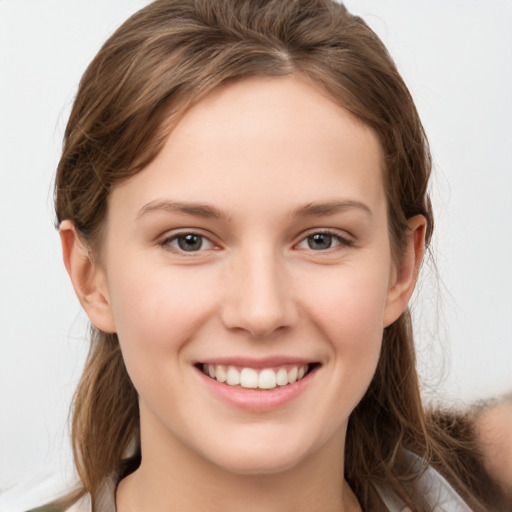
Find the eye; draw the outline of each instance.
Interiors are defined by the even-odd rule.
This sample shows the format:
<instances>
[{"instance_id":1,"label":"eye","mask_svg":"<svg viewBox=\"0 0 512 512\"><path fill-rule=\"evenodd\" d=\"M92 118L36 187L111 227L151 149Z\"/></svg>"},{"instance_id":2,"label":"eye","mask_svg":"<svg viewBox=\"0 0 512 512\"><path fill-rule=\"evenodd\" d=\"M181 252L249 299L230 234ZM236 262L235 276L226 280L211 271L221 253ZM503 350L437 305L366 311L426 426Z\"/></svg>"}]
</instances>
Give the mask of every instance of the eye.
<instances>
[{"instance_id":1,"label":"eye","mask_svg":"<svg viewBox=\"0 0 512 512\"><path fill-rule=\"evenodd\" d=\"M192 233L180 233L167 238L161 243L162 246L170 248L172 250L176 250L180 252L196 252L213 248L214 244L209 239L202 235L190 232Z\"/></svg>"},{"instance_id":2,"label":"eye","mask_svg":"<svg viewBox=\"0 0 512 512\"><path fill-rule=\"evenodd\" d=\"M348 246L353 245L351 241L335 233L323 231L325 232L316 232L309 235L298 244L298 247L302 249L310 249L316 251L325 251L340 246Z\"/></svg>"}]
</instances>

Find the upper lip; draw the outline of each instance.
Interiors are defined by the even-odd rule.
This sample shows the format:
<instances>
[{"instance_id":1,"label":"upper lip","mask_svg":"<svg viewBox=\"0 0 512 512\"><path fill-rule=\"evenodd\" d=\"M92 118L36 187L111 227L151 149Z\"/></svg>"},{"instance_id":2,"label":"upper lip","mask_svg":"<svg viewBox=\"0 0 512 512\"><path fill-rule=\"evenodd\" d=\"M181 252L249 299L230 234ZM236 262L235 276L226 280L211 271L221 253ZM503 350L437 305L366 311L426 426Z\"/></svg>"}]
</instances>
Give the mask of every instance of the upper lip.
<instances>
[{"instance_id":1,"label":"upper lip","mask_svg":"<svg viewBox=\"0 0 512 512\"><path fill-rule=\"evenodd\" d=\"M263 358L242 357L234 356L229 357L214 357L205 359L197 362L196 364L204 364L256 368L265 368L276 367L286 365L303 365L307 364L318 363L319 361L314 359L291 356L278 356Z\"/></svg>"}]
</instances>

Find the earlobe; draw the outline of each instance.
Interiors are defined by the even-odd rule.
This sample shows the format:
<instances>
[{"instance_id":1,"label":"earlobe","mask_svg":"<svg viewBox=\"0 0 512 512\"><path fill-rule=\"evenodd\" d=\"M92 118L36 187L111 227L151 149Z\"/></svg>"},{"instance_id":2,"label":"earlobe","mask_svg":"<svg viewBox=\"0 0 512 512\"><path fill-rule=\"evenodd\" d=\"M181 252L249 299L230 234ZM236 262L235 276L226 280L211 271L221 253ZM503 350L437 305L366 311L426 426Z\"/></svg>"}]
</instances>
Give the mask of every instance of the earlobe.
<instances>
[{"instance_id":1,"label":"earlobe","mask_svg":"<svg viewBox=\"0 0 512 512\"><path fill-rule=\"evenodd\" d=\"M395 268L394 276L388 291L386 306L384 317L384 327L386 327L395 321L405 310L413 292L419 272L424 252L425 244L426 220L423 215L416 215L408 220L409 228L407 246L400 262Z\"/></svg>"},{"instance_id":2,"label":"earlobe","mask_svg":"<svg viewBox=\"0 0 512 512\"><path fill-rule=\"evenodd\" d=\"M116 331L114 319L112 313L104 272L96 266L88 249L80 238L74 225L70 220L63 220L59 228L64 264L69 275L76 294L84 310L93 324L102 331L112 333Z\"/></svg>"}]
</instances>

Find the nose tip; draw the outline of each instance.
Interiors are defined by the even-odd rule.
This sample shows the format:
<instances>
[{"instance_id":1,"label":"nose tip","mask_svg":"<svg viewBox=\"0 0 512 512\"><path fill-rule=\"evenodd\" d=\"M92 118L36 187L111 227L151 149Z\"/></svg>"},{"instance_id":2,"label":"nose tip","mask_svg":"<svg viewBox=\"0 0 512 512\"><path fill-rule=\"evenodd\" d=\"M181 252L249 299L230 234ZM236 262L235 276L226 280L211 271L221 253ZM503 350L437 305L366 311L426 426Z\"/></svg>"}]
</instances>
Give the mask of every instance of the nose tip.
<instances>
[{"instance_id":1,"label":"nose tip","mask_svg":"<svg viewBox=\"0 0 512 512\"><path fill-rule=\"evenodd\" d=\"M238 280L234 274L227 291L227 295L223 310L223 321L226 327L232 330L244 331L252 337L258 339L267 338L292 327L297 320L298 315L289 284L285 274L273 264L267 262L256 266L244 265L243 274Z\"/></svg>"},{"instance_id":2,"label":"nose tip","mask_svg":"<svg viewBox=\"0 0 512 512\"><path fill-rule=\"evenodd\" d=\"M245 331L256 339L261 339L266 338L283 331L290 326L290 322L286 318L286 316L279 308L257 309L252 308L245 304L240 303L240 307L244 310L238 315L239 321L232 324L233 328Z\"/></svg>"}]
</instances>

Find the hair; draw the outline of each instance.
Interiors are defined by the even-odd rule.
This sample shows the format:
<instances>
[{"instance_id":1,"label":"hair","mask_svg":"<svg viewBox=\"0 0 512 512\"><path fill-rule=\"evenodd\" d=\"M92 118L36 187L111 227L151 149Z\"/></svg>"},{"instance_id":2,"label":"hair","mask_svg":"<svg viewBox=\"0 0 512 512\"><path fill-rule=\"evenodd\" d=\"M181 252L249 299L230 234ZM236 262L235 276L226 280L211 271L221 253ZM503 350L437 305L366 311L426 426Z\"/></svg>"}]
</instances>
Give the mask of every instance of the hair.
<instances>
[{"instance_id":1,"label":"hair","mask_svg":"<svg viewBox=\"0 0 512 512\"><path fill-rule=\"evenodd\" d=\"M433 228L432 209L427 190L432 167L428 143L412 97L382 42L362 19L349 13L343 5L327 0L158 0L133 15L108 39L83 75L65 133L63 151L56 176L55 205L58 223L69 218L94 256L100 250L111 190L151 163L185 110L222 84L254 77L297 76L309 82L374 130L380 142L384 163L384 184L388 206L389 228L393 257L399 261L406 242L409 218L421 213L427 220L426 244L430 241ZM377 510L380 502L375 486L386 485L414 512L429 510L413 487L419 475L408 466L403 452L410 449L439 470L475 511L489 510L494 487L481 468L469 422L452 420L450 414L428 415L421 402L409 310L385 330L378 368L366 394L350 417L346 440L345 475L364 510ZM73 402L72 439L75 462L83 487L67 498L67 503L88 492L93 500L102 482L127 457L140 458L138 398L125 367L116 334L109 334L92 327L90 351Z\"/></svg>"}]
</instances>

